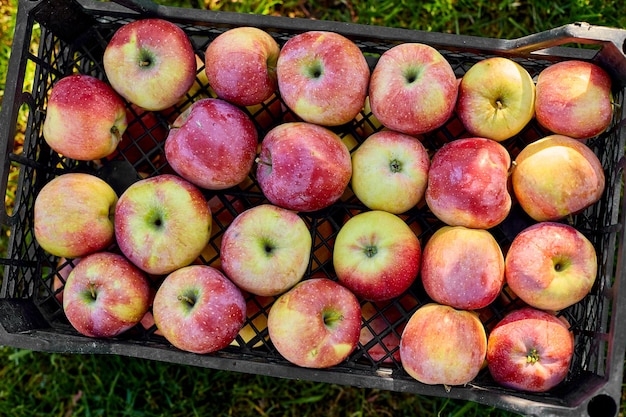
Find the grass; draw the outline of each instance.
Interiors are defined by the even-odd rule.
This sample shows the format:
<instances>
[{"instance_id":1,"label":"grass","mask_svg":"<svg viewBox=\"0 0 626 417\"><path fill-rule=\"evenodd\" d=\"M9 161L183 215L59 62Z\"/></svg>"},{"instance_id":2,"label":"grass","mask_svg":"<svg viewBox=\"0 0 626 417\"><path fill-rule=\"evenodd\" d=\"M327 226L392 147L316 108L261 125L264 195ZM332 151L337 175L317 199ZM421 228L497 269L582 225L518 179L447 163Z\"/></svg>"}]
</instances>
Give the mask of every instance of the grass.
<instances>
[{"instance_id":1,"label":"grass","mask_svg":"<svg viewBox=\"0 0 626 417\"><path fill-rule=\"evenodd\" d=\"M395 416L514 416L510 413L469 402L432 398L393 392L303 381L289 381L268 377L198 368L116 356L80 355L40 353L0 346L0 416L24 417L29 416L225 416ZM626 28L626 11L621 0L516 1L512 0L431 0L419 1L397 0L330 0L324 1L282 0L157 0L159 4L206 9L282 15L296 17L334 20L442 32L503 38L515 38L576 21L584 21L593 24ZM0 106L5 81L17 0L5 0L0 3ZM24 130L25 120L18 120L18 131ZM2 238L0 252L5 244Z\"/></svg>"}]
</instances>

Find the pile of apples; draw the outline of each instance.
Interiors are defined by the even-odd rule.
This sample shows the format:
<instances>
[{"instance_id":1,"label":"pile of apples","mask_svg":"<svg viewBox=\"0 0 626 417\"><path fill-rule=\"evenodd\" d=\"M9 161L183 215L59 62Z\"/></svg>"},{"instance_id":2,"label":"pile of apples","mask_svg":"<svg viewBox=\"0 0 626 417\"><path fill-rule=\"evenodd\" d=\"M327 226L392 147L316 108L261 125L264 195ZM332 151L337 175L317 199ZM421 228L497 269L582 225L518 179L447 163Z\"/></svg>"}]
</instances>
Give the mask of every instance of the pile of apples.
<instances>
[{"instance_id":1,"label":"pile of apples","mask_svg":"<svg viewBox=\"0 0 626 417\"><path fill-rule=\"evenodd\" d=\"M547 391L565 379L575 346L571 328L559 312L587 296L597 276L597 256L592 243L566 220L599 200L606 186L602 164L584 141L606 131L612 120L611 79L601 68L587 62L569 61L551 64L535 80L514 60L502 57L484 58L458 79L448 61L435 48L419 43L400 43L381 55L372 70L357 44L338 33L313 31L296 34L281 46L265 30L244 26L224 31L209 44L202 59L197 56L187 35L178 26L160 19L141 19L118 28L102 56L107 82L86 75L72 74L55 83L48 101L43 136L51 148L63 156L85 162L114 156L129 124L129 110L140 116L176 107L202 78L215 96L199 98L172 118L162 145L169 170L139 179L118 195L108 183L91 173L66 172L45 185L35 200L34 231L40 247L72 266L58 286L64 311L74 329L89 337L114 337L152 318L158 333L179 349L206 355L234 344L253 318L285 360L302 367L325 368L340 364L361 346L375 362L401 362L406 373L424 384L465 385L486 366L497 383L524 391ZM320 215L348 198L356 198L365 209L346 210L338 232L313 230L301 215ZM250 207L235 200L236 212L221 212L225 230L214 230L214 212L233 187L257 187L266 200ZM516 204L533 220L505 248L490 232L507 218ZM487 330L479 314L506 290L524 302ZM420 139L454 117L461 121L467 134L449 141L438 149L427 149ZM502 143L520 133L533 118L550 133L511 155ZM317 233L326 233L331 244L324 259L332 264L332 275L308 275ZM438 224L430 236L405 220L408 210L426 205ZM252 118L249 111L278 96L280 123ZM372 129L361 128L362 141L334 132L371 111ZM421 304L407 292L417 284L431 300ZM403 311L411 316L389 331ZM376 333L386 335L373 344ZM258 317L260 307L270 312Z\"/></svg>"}]
</instances>

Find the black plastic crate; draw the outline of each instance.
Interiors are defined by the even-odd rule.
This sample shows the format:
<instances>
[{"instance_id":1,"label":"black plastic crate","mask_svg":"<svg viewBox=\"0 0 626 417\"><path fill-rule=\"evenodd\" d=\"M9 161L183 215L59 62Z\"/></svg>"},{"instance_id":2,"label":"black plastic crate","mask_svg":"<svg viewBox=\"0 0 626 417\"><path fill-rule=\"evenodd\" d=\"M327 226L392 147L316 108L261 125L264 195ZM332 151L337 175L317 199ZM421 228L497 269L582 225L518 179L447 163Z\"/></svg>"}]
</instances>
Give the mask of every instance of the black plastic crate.
<instances>
[{"instance_id":1,"label":"black plastic crate","mask_svg":"<svg viewBox=\"0 0 626 417\"><path fill-rule=\"evenodd\" d=\"M9 170L20 172L15 205L0 210L1 224L11 231L8 252L0 261L4 268L0 298L0 343L7 346L51 352L115 354L211 368L468 400L527 415L546 416L617 416L621 399L626 329L626 289L623 263L625 254L623 185L624 152L626 137L623 106L626 83L626 31L577 23L513 40L502 40L332 22L163 7L152 3L126 0L109 3L85 0L20 0L14 41L0 121L0 161L2 176L1 187L5 194ZM422 42L437 48L448 60L459 77L475 63L490 56L508 56L524 66L534 78L547 65L572 58L596 62L612 75L616 108L613 124L608 132L588 142L604 164L607 182L603 199L569 221L593 241L599 256L599 276L591 293L582 301L560 313L568 319L575 334L575 353L567 379L552 391L536 395L500 388L484 369L471 384L449 388L422 384L409 377L389 351L386 363L375 360L366 352L370 345L360 346L343 364L323 370L299 368L282 359L267 337L267 329L252 327L257 335L251 340L205 356L179 351L149 329L139 326L115 339L92 339L79 335L66 320L53 283L66 263L45 253L35 242L33 228L33 203L38 192L49 179L66 172L83 171L95 173L108 181L120 193L141 174L154 175L170 171L163 154L163 134L168 125L195 96L168 111L154 113L156 124L147 125L141 117L130 118L129 125L135 125L137 134L127 134L117 153L103 161L79 162L59 156L48 148L41 134L48 93L56 81L75 71L105 79L101 57L108 40L122 24L152 15L178 23L188 34L200 58L208 45L219 33L236 26L255 26L270 32L281 45L293 35L308 30L330 30L352 38L367 56L372 68L381 53L400 42ZM305 278L320 273L332 278L332 241L347 218L366 209L352 196L327 209L302 215L313 235L313 254ZM215 192L206 191L206 198L220 200L222 206L214 212L214 252L203 261L210 265L219 258L219 239L235 214L266 201L251 174L247 186ZM278 98L248 112L254 117L261 137L274 125L291 117ZM414 303L408 305L395 300L392 306L400 311L402 318L374 337L373 345L392 332L420 306L430 301L418 281L406 294ZM423 143L432 153L447 141L466 135L459 120L452 118L444 127L424 136ZM406 222L420 227L423 243L441 224L423 204L402 215ZM515 210L506 221L491 231L503 246L510 242L521 228L530 224L528 218ZM352 135L359 144L374 128L370 114L364 112L351 123L334 129L341 136ZM518 136L503 142L513 157L525 144L548 133L532 121ZM487 330L519 302L504 296L480 313ZM28 124L22 152L14 152L17 114L22 107L28 108ZM29 52L36 26L42 27L38 52ZM269 305L259 305L259 315L266 317ZM194 94L209 95L206 84ZM34 80L26 80L27 69L34 70ZM30 91L22 92L25 81L33 84ZM579 48L577 44L592 44L590 48Z\"/></svg>"}]
</instances>

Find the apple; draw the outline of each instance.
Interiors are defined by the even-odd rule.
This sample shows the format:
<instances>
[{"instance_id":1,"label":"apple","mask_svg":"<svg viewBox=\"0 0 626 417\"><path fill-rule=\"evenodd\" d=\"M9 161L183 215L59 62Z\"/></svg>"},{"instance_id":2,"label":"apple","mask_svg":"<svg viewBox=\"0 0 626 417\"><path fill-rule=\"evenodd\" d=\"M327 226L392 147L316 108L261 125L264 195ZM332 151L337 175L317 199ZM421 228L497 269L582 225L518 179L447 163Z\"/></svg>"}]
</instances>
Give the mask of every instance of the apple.
<instances>
[{"instance_id":1,"label":"apple","mask_svg":"<svg viewBox=\"0 0 626 417\"><path fill-rule=\"evenodd\" d=\"M511 196L508 190L508 175L511 162L510 156L506 148L494 140L476 137L471 137L454 140L443 145L432 157L425 197L426 203L434 215L449 226L463 226L471 228L489 229L501 223L509 214L511 207Z\"/></svg>"},{"instance_id":2,"label":"apple","mask_svg":"<svg viewBox=\"0 0 626 417\"><path fill-rule=\"evenodd\" d=\"M278 88L276 70L280 47L270 34L260 28L242 26L230 29L217 36L208 46L205 53L205 72L209 84L216 93L218 97L240 106L247 106L261 103L270 97Z\"/></svg>"},{"instance_id":3,"label":"apple","mask_svg":"<svg viewBox=\"0 0 626 417\"><path fill-rule=\"evenodd\" d=\"M576 214L598 201L604 192L605 184L604 170L599 159L587 145L575 139L561 135L549 135L525 146L515 159L511 177L513 191L520 205L527 214L536 221L554 221L562 219L572 214Z\"/></svg>"},{"instance_id":4,"label":"apple","mask_svg":"<svg viewBox=\"0 0 626 417\"><path fill-rule=\"evenodd\" d=\"M119 248L126 257L141 269L150 274L159 275L167 274L194 261L206 246L210 239L212 222L212 215L207 201L201 191L191 183L177 176L169 174L162 174L140 180L128 187L120 197L115 209L115 235Z\"/></svg>"},{"instance_id":5,"label":"apple","mask_svg":"<svg viewBox=\"0 0 626 417\"><path fill-rule=\"evenodd\" d=\"M478 374L484 363L487 350L487 337L485 329L477 314L471 311L455 309L449 306L435 303L429 303L417 309L409 319L401 335L400 354L403 368L412 377L423 384L436 385L441 384L449 386L461 385L471 382Z\"/></svg>"},{"instance_id":6,"label":"apple","mask_svg":"<svg viewBox=\"0 0 626 417\"><path fill-rule=\"evenodd\" d=\"M363 324L360 335L359 343L373 361L383 363L401 363L399 348L401 335L406 323L405 316L409 311L417 306L417 301L411 294L406 294L397 299L380 302L375 302L367 301L363 304L361 309Z\"/></svg>"},{"instance_id":7,"label":"apple","mask_svg":"<svg viewBox=\"0 0 626 417\"><path fill-rule=\"evenodd\" d=\"M352 174L351 183L352 189L357 198L367 207L373 210L383 210L395 214L401 214L413 207L423 198L425 192L430 164L430 157L424 145L414 137L394 131L381 131L371 134L352 154Z\"/></svg>"},{"instance_id":8,"label":"apple","mask_svg":"<svg viewBox=\"0 0 626 417\"><path fill-rule=\"evenodd\" d=\"M480 61L471 66L461 79L457 101L456 112L459 118L470 135L492 139L500 142L515 136L532 120L535 114L535 83L527 70L511 59L503 57L491 57Z\"/></svg>"},{"instance_id":9,"label":"apple","mask_svg":"<svg viewBox=\"0 0 626 417\"><path fill-rule=\"evenodd\" d=\"M559 311L581 301L590 291L597 277L597 255L593 244L579 231L572 226L563 223L549 222L540 222L525 229L514 238L507 253L505 271L507 283L514 293L530 306L541 309Z\"/></svg>"},{"instance_id":10,"label":"apple","mask_svg":"<svg viewBox=\"0 0 626 417\"><path fill-rule=\"evenodd\" d=\"M221 266L225 274L240 288L255 295L270 296L281 294L293 286L302 279L309 264L312 242L311 234L304 220L295 212L269 204L262 204L246 210L237 216L222 235L220 255Z\"/></svg>"},{"instance_id":11,"label":"apple","mask_svg":"<svg viewBox=\"0 0 626 417\"><path fill-rule=\"evenodd\" d=\"M225 348L234 340L242 327L246 318L246 302L240 289L218 270L212 267L203 265L190 265L176 270L169 274L160 285L154 298L153 307L153 316L157 327L169 342L178 349L199 354L205 354Z\"/></svg>"},{"instance_id":12,"label":"apple","mask_svg":"<svg viewBox=\"0 0 626 417\"><path fill-rule=\"evenodd\" d=\"M230 188L242 182L248 175L253 166L257 151L258 135L254 124L248 115L235 105L221 99L205 98L195 102L177 118L171 127L165 143L165 156L172 169L182 177L201 188L215 190Z\"/></svg>"},{"instance_id":13,"label":"apple","mask_svg":"<svg viewBox=\"0 0 626 417\"><path fill-rule=\"evenodd\" d=\"M295 211L308 212L319 210L327 207L339 200L349 184L352 173L352 166L350 153L339 137L327 128L307 122L287 122L278 125L270 130L262 140L257 162L256 174L258 183L265 196L272 204Z\"/></svg>"},{"instance_id":14,"label":"apple","mask_svg":"<svg viewBox=\"0 0 626 417\"><path fill-rule=\"evenodd\" d=\"M425 44L408 42L394 46L382 54L372 72L369 85L369 99L372 113L379 122L389 129L412 135L430 132L443 125L451 116L455 108L458 92L457 78L449 62L434 48Z\"/></svg>"},{"instance_id":15,"label":"apple","mask_svg":"<svg viewBox=\"0 0 626 417\"><path fill-rule=\"evenodd\" d=\"M37 195L34 204L34 234L38 244L47 252L58 257L73 258L81 257L90 253L105 249L114 242L114 212L118 197L112 187L102 179L93 175L85 173L66 173L54 178L43 186Z\"/></svg>"},{"instance_id":16,"label":"apple","mask_svg":"<svg viewBox=\"0 0 626 417\"><path fill-rule=\"evenodd\" d=\"M277 78L279 92L286 105L303 121L327 126L336 126L345 124L354 119L364 106L370 75L370 69L362 52L353 41L338 33L322 31L307 31L291 37L282 47L277 62Z\"/></svg>"},{"instance_id":17,"label":"apple","mask_svg":"<svg viewBox=\"0 0 626 417\"><path fill-rule=\"evenodd\" d=\"M574 350L574 338L565 319L557 316L553 313L529 307L523 307L507 314L494 328L490 333L488 338L487 363L491 375L496 382L505 387L528 392L546 392L564 380L568 372Z\"/></svg>"},{"instance_id":18,"label":"apple","mask_svg":"<svg viewBox=\"0 0 626 417\"><path fill-rule=\"evenodd\" d=\"M310 368L327 368L341 363L355 350L358 344L361 326L361 310L359 302L354 294L335 281L325 278L312 278L300 282L276 300L269 311L267 323L270 339L278 352L288 361L298 366Z\"/></svg>"},{"instance_id":19,"label":"apple","mask_svg":"<svg viewBox=\"0 0 626 417\"><path fill-rule=\"evenodd\" d=\"M43 125L43 137L52 150L66 157L78 160L86 161L99 159L107 157L115 151L127 127L126 107L121 97L107 84L101 80L89 75L73 74L63 78L53 85L46 109L46 115Z\"/></svg>"},{"instance_id":20,"label":"apple","mask_svg":"<svg viewBox=\"0 0 626 417\"><path fill-rule=\"evenodd\" d=\"M363 299L374 301L384 301L399 296L409 288L418 276L421 259L421 248L419 240L411 228L399 216L380 210L373 210L359 213L345 222L336 236L333 251L333 265L338 281Z\"/></svg>"},{"instance_id":21,"label":"apple","mask_svg":"<svg viewBox=\"0 0 626 417\"><path fill-rule=\"evenodd\" d=\"M187 34L177 24L158 18L144 18L123 25L116 31L108 42L103 55L103 65L108 80L114 90L127 100L146 110L160 111L174 105L184 96L194 83L196 74L196 56Z\"/></svg>"},{"instance_id":22,"label":"apple","mask_svg":"<svg viewBox=\"0 0 626 417\"><path fill-rule=\"evenodd\" d=\"M488 306L498 297L503 287L505 278L505 260L501 249L497 241L489 231L481 229L472 229L461 226L443 226L435 232L425 244L422 256L421 277L424 288L433 301L459 309L470 310L477 310Z\"/></svg>"},{"instance_id":23,"label":"apple","mask_svg":"<svg viewBox=\"0 0 626 417\"><path fill-rule=\"evenodd\" d=\"M63 298L63 308L66 316L71 325L80 333L87 336L100 338L117 336L133 327L139 323L148 310L151 298L151 287L144 273L122 256L111 252L98 252L88 255L81 259L70 272L64 287Z\"/></svg>"},{"instance_id":24,"label":"apple","mask_svg":"<svg viewBox=\"0 0 626 417\"><path fill-rule=\"evenodd\" d=\"M610 126L613 115L613 101L611 87L611 79L607 72L598 65L588 62L576 60L569 60L552 64L541 71L537 77L536 90L536 120L544 127L554 133L563 135L578 139L585 139L593 137L605 131Z\"/></svg>"}]
</instances>

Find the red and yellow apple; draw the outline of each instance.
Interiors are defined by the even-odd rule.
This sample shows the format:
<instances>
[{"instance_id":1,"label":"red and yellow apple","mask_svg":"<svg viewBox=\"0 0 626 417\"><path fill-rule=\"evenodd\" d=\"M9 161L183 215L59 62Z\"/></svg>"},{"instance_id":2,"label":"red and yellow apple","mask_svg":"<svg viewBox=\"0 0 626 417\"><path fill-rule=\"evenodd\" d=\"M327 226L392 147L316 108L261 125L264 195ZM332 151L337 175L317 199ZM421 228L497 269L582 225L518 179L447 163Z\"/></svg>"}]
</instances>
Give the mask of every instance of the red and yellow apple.
<instances>
[{"instance_id":1,"label":"red and yellow apple","mask_svg":"<svg viewBox=\"0 0 626 417\"><path fill-rule=\"evenodd\" d=\"M435 216L449 226L463 226L471 228L489 229L501 223L508 216L512 203L508 188L508 178L511 159L507 149L499 143L491 139L473 137L454 140L443 145L432 157L425 197L427 205Z\"/></svg>"},{"instance_id":2,"label":"red and yellow apple","mask_svg":"<svg viewBox=\"0 0 626 417\"><path fill-rule=\"evenodd\" d=\"M290 210L308 212L319 210L327 207L339 200L349 184L352 173L352 165L349 151L337 134L322 126L305 122L287 122L278 125L270 130L262 140L259 154L256 160L257 164L256 174L259 186L270 203Z\"/></svg>"},{"instance_id":3,"label":"red and yellow apple","mask_svg":"<svg viewBox=\"0 0 626 417\"><path fill-rule=\"evenodd\" d=\"M306 31L292 37L281 48L277 63L277 76L279 92L286 105L303 121L326 126L336 126L345 124L353 120L363 107L367 94L370 72L366 59L360 49L353 41L338 33L323 31Z\"/></svg>"},{"instance_id":4,"label":"red and yellow apple","mask_svg":"<svg viewBox=\"0 0 626 417\"><path fill-rule=\"evenodd\" d=\"M477 314L466 310L458 310L448 306L435 303L429 303L417 309L408 321L401 336L400 353L403 368L412 377L423 384L436 385L441 384L449 386L461 385L471 382L478 374L483 366L487 351L487 337L485 329Z\"/></svg>"},{"instance_id":5,"label":"red and yellow apple","mask_svg":"<svg viewBox=\"0 0 626 417\"><path fill-rule=\"evenodd\" d=\"M505 387L528 392L544 392L553 388L566 378L574 351L574 338L567 322L553 313L529 307L523 307L508 314L499 322L489 334L487 354L487 364L491 375L496 382Z\"/></svg>"},{"instance_id":6,"label":"red and yellow apple","mask_svg":"<svg viewBox=\"0 0 626 417\"><path fill-rule=\"evenodd\" d=\"M267 325L271 341L281 355L290 362L301 367L314 368L327 368L343 362L357 348L361 326L361 310L359 302L355 295L337 282L326 278L311 278L301 282L279 297L272 306L268 315Z\"/></svg>"},{"instance_id":7,"label":"red and yellow apple","mask_svg":"<svg viewBox=\"0 0 626 417\"><path fill-rule=\"evenodd\" d=\"M176 104L187 92L194 83L197 69L196 56L187 34L177 25L167 20L156 18L144 18L125 24L118 29L107 43L102 60L107 79L115 91L130 102L146 110L163 110Z\"/></svg>"},{"instance_id":8,"label":"red and yellow apple","mask_svg":"<svg viewBox=\"0 0 626 417\"><path fill-rule=\"evenodd\" d=\"M575 228L564 223L548 222L540 222L525 229L514 238L506 255L505 268L506 282L515 294L527 304L540 309L557 311L568 307L582 300L590 291L597 277L597 258L596 251L591 241Z\"/></svg>"},{"instance_id":9,"label":"red and yellow apple","mask_svg":"<svg viewBox=\"0 0 626 417\"><path fill-rule=\"evenodd\" d=\"M421 248L419 240L411 228L399 216L380 210L373 210L359 213L345 222L336 236L333 251L333 265L338 281L361 298L373 301L384 301L399 296L411 286L417 277L421 260Z\"/></svg>"},{"instance_id":10,"label":"red and yellow apple","mask_svg":"<svg viewBox=\"0 0 626 417\"><path fill-rule=\"evenodd\" d=\"M380 131L369 136L352 154L352 174L351 183L352 189L357 198L367 207L373 210L383 210L395 214L401 214L413 207L423 198L426 188L430 161L430 157L424 145L414 137L393 131Z\"/></svg>"},{"instance_id":11,"label":"red and yellow apple","mask_svg":"<svg viewBox=\"0 0 626 417\"><path fill-rule=\"evenodd\" d=\"M218 270L212 267L203 265L192 265L175 270L166 277L157 290L153 304L153 315L157 328L172 345L182 350L200 354L210 353L226 347L236 338L246 319L246 302L240 289Z\"/></svg>"},{"instance_id":12,"label":"red and yellow apple","mask_svg":"<svg viewBox=\"0 0 626 417\"><path fill-rule=\"evenodd\" d=\"M536 221L556 221L581 211L598 201L604 192L605 176L601 162L589 147L576 139L561 135L549 135L525 146L515 159L511 177L513 190L518 202L525 212Z\"/></svg>"},{"instance_id":13,"label":"red and yellow apple","mask_svg":"<svg viewBox=\"0 0 626 417\"><path fill-rule=\"evenodd\" d=\"M101 178L85 173L67 173L56 177L44 185L37 195L34 204L34 234L38 244L47 252L56 256L68 258L75 258L108 248L114 241L114 213L118 197L113 188Z\"/></svg>"},{"instance_id":14,"label":"red and yellow apple","mask_svg":"<svg viewBox=\"0 0 626 417\"><path fill-rule=\"evenodd\" d=\"M451 306L457 309L477 310L488 306L497 298L504 285L505 260L501 249L497 241L489 231L481 229L472 229L461 226L444 226L435 232L425 244L422 256L422 264L420 272L422 283L426 292L435 302Z\"/></svg>"},{"instance_id":15,"label":"red and yellow apple","mask_svg":"<svg viewBox=\"0 0 626 417\"><path fill-rule=\"evenodd\" d=\"M140 180L129 186L120 197L115 209L115 236L120 250L130 261L149 274L163 275L190 264L198 257L209 241L211 235L212 215L207 201L201 191L191 183L177 176L169 174L161 174Z\"/></svg>"},{"instance_id":16,"label":"red and yellow apple","mask_svg":"<svg viewBox=\"0 0 626 417\"><path fill-rule=\"evenodd\" d=\"M593 63L577 60L569 60L552 64L541 71L537 77L536 90L536 118L541 125L552 132L578 139L587 139L595 136L605 131L610 125L613 115L612 81L607 72L599 66Z\"/></svg>"},{"instance_id":17,"label":"red and yellow apple","mask_svg":"<svg viewBox=\"0 0 626 417\"><path fill-rule=\"evenodd\" d=\"M369 87L369 100L372 113L379 122L389 129L413 135L429 132L441 127L451 116L455 108L458 92L457 78L450 64L441 53L429 45L409 42L396 45L382 54L371 75Z\"/></svg>"},{"instance_id":18,"label":"red and yellow apple","mask_svg":"<svg viewBox=\"0 0 626 417\"><path fill-rule=\"evenodd\" d=\"M165 143L165 156L172 169L182 177L201 188L213 190L219 190L232 187L244 181L250 172L256 156L258 141L258 135L255 125L247 114L235 105L220 99L207 98L198 100L177 118L171 127Z\"/></svg>"},{"instance_id":19,"label":"red and yellow apple","mask_svg":"<svg viewBox=\"0 0 626 417\"><path fill-rule=\"evenodd\" d=\"M268 99L277 89L276 65L281 48L270 34L259 28L243 26L230 29L217 36L208 46L205 53L205 71L208 82L219 98L240 106L256 105Z\"/></svg>"},{"instance_id":20,"label":"red and yellow apple","mask_svg":"<svg viewBox=\"0 0 626 417\"><path fill-rule=\"evenodd\" d=\"M72 269L67 278L63 292L63 308L66 316L72 326L83 335L100 338L117 336L138 324L147 312L151 301L151 287L144 273L125 258L117 253L107 252L97 252L86 256Z\"/></svg>"},{"instance_id":21,"label":"red and yellow apple","mask_svg":"<svg viewBox=\"0 0 626 417\"><path fill-rule=\"evenodd\" d=\"M272 296L280 294L292 287L302 279L309 264L312 242L311 234L304 220L295 212L269 204L263 204L248 209L237 216L228 227L222 236L220 254L221 268L232 281L242 289L255 295Z\"/></svg>"},{"instance_id":22,"label":"red and yellow apple","mask_svg":"<svg viewBox=\"0 0 626 417\"><path fill-rule=\"evenodd\" d=\"M53 85L46 109L46 115L43 126L43 137L51 149L69 158L86 161L104 158L112 154L116 149L127 127L126 107L121 97L107 84L101 80L89 75L73 74L63 78Z\"/></svg>"},{"instance_id":23,"label":"red and yellow apple","mask_svg":"<svg viewBox=\"0 0 626 417\"><path fill-rule=\"evenodd\" d=\"M456 109L457 115L470 135L492 139L501 142L518 134L535 116L535 83L526 69L511 59L503 57L490 57L473 64L463 76L460 83Z\"/></svg>"}]
</instances>

